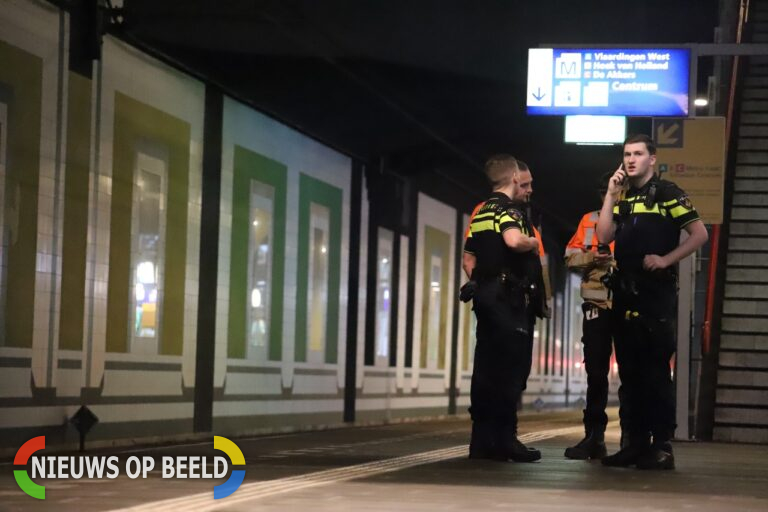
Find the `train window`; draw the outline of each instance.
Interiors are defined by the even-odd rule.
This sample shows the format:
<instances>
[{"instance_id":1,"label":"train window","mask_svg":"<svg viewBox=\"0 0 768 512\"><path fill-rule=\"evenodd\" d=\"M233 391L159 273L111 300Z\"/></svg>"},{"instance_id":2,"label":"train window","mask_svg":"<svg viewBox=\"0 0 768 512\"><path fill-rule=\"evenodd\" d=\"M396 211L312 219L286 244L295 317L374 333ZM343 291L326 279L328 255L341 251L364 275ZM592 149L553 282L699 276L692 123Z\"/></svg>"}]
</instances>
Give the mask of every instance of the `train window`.
<instances>
[{"instance_id":1,"label":"train window","mask_svg":"<svg viewBox=\"0 0 768 512\"><path fill-rule=\"evenodd\" d=\"M378 251L376 268L377 272L375 333L376 361L376 366L389 366L391 307L393 247L394 239L394 232L383 228L378 228Z\"/></svg>"},{"instance_id":2,"label":"train window","mask_svg":"<svg viewBox=\"0 0 768 512\"><path fill-rule=\"evenodd\" d=\"M252 180L250 194L249 265L248 279L247 334L247 358L265 361L268 355L270 314L271 308L271 277L273 253L274 223L274 188L258 181Z\"/></svg>"},{"instance_id":3,"label":"train window","mask_svg":"<svg viewBox=\"0 0 768 512\"><path fill-rule=\"evenodd\" d=\"M142 354L157 354L161 320L162 286L162 272L165 224L165 192L167 169L167 159L139 151L136 156L133 226L133 325L131 352Z\"/></svg>"},{"instance_id":4,"label":"train window","mask_svg":"<svg viewBox=\"0 0 768 512\"><path fill-rule=\"evenodd\" d=\"M325 362L324 354L326 343L326 336L329 272L328 250L330 227L330 210L326 207L312 202L310 208L309 252L308 299L307 321L308 329L308 361L319 363Z\"/></svg>"}]
</instances>

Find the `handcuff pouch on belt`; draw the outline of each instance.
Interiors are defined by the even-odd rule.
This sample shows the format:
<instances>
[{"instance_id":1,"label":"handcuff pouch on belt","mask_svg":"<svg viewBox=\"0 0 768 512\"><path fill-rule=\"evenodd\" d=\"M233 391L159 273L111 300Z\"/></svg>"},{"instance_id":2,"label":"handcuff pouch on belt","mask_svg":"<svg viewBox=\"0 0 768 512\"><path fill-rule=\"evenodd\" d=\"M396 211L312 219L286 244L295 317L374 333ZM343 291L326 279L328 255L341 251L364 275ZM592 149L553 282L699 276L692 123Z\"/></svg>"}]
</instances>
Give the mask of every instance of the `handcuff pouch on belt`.
<instances>
[{"instance_id":1,"label":"handcuff pouch on belt","mask_svg":"<svg viewBox=\"0 0 768 512\"><path fill-rule=\"evenodd\" d=\"M532 288L527 278L520 279L508 272L501 272L497 278L500 285L498 300L509 299L513 308L525 308L529 305L531 297L530 296Z\"/></svg>"},{"instance_id":2,"label":"handcuff pouch on belt","mask_svg":"<svg viewBox=\"0 0 768 512\"><path fill-rule=\"evenodd\" d=\"M471 279L463 285L460 289L459 299L463 302L466 303L470 301L474 298L477 288L477 282L473 279Z\"/></svg>"}]
</instances>

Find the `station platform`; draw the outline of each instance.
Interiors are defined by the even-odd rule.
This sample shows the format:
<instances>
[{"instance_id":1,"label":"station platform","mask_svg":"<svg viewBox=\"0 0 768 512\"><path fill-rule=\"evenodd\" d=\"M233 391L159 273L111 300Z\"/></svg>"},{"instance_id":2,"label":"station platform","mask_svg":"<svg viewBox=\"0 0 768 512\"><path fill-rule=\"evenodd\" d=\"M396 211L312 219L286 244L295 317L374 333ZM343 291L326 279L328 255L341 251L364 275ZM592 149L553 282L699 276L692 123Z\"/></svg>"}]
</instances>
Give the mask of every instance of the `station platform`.
<instances>
[{"instance_id":1,"label":"station platform","mask_svg":"<svg viewBox=\"0 0 768 512\"><path fill-rule=\"evenodd\" d=\"M98 511L121 510L146 511L174 510L273 511L395 511L522 510L528 511L675 510L715 511L730 510L768 510L768 446L693 442L675 442L676 470L667 471L645 471L632 468L606 468L597 461L574 461L563 458L564 449L581 438L580 412L524 413L520 425L521 440L542 450L543 459L534 463L496 462L466 458L470 424L466 418L335 429L232 439L244 454L245 465L231 468L246 470L243 484L227 498L214 500L213 488L227 479L161 478L161 457L205 456L211 472L213 457L222 455L211 442L191 444L88 451L87 456L118 456L121 475L114 479L35 479L35 483L45 486L46 500L35 499L21 491L14 478L13 469L31 471L31 465L14 467L12 459L0 463L0 511ZM123 470L129 457L150 457L157 462L146 478L130 479ZM619 432L614 410L606 437L610 453L618 448Z\"/></svg>"}]
</instances>

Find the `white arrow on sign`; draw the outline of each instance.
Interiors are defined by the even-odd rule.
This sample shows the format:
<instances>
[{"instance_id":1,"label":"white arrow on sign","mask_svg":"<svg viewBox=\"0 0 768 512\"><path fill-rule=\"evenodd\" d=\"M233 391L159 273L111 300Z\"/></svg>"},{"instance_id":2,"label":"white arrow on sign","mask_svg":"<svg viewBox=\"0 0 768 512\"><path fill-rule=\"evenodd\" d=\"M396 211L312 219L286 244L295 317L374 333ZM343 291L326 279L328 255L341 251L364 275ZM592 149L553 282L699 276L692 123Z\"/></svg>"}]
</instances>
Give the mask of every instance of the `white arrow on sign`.
<instances>
[{"instance_id":1,"label":"white arrow on sign","mask_svg":"<svg viewBox=\"0 0 768 512\"><path fill-rule=\"evenodd\" d=\"M677 132L679 128L679 123L674 123L666 127L664 124L659 124L657 131L657 135L656 140L657 144L664 145L676 144L678 142L678 138L672 136Z\"/></svg>"}]
</instances>

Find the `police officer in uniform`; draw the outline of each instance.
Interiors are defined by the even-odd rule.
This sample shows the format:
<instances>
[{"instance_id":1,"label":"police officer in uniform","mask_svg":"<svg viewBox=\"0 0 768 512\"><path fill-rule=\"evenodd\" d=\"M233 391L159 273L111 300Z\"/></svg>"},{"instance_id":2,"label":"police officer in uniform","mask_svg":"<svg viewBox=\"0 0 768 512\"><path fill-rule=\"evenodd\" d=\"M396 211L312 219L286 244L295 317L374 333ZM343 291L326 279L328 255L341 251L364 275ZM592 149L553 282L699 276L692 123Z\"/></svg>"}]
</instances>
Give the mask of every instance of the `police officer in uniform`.
<instances>
[{"instance_id":1,"label":"police officer in uniform","mask_svg":"<svg viewBox=\"0 0 768 512\"><path fill-rule=\"evenodd\" d=\"M473 305L477 320L476 343L472 381L470 413L473 421L470 457L531 462L541 458L540 451L524 446L517 437L517 405L531 369L532 346L531 327L531 306L535 303L540 276L534 273L539 269L538 244L521 204L513 202L513 198L528 198L532 189L531 173L518 170L516 159L509 155L497 155L487 161L485 171L493 187L493 193L472 219L464 250L463 267L470 279L470 288L474 282ZM465 284L463 295L468 291Z\"/></svg>"},{"instance_id":2,"label":"police officer in uniform","mask_svg":"<svg viewBox=\"0 0 768 512\"><path fill-rule=\"evenodd\" d=\"M657 178L653 169L656 159L656 147L647 135L634 135L625 140L622 165L611 177L597 226L598 237L601 243L615 242L615 254L618 270L612 282L617 360L627 408L623 404L620 413L628 432L628 444L615 454L602 459L603 464L609 466L636 466L641 469L674 469L674 459L671 443L675 427L675 401L674 388L670 373L670 360L676 348L677 286L675 264L701 247L708 239L706 228L684 191L673 183ZM681 243L680 230L685 230L689 236Z\"/></svg>"},{"instance_id":3,"label":"police officer in uniform","mask_svg":"<svg viewBox=\"0 0 768 512\"><path fill-rule=\"evenodd\" d=\"M592 211L583 215L576 231L567 245L565 253L566 264L569 269L579 273L582 278L581 288L583 319L582 323L584 359L587 376L587 388L586 407L583 412L583 421L585 429L585 436L579 443L565 449L565 457L573 459L602 459L607 453L604 436L608 418L605 412L608 397L610 360L613 349L613 335L610 292L605 282L616 265L612 255L613 245L599 245L597 236L596 227L600 211ZM600 179L599 190L602 202L607 191L610 174L606 174Z\"/></svg>"}]
</instances>

